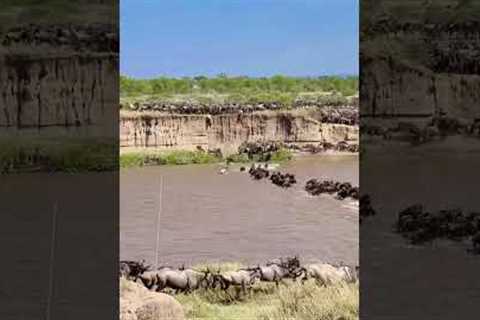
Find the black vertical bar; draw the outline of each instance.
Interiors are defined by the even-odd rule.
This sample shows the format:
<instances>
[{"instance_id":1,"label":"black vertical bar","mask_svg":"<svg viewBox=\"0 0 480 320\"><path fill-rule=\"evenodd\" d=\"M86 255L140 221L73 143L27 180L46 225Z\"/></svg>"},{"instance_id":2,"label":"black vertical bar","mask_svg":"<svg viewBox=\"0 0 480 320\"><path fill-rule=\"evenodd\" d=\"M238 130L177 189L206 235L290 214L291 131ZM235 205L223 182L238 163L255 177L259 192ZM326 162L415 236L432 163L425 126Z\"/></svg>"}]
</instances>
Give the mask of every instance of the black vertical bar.
<instances>
[{"instance_id":1,"label":"black vertical bar","mask_svg":"<svg viewBox=\"0 0 480 320\"><path fill-rule=\"evenodd\" d=\"M0 287L0 319L118 319L118 103L119 60L118 40L118 0L89 0L67 1L46 0L42 1L3 1L0 16L0 214L0 251L2 255Z\"/></svg>"}]
</instances>

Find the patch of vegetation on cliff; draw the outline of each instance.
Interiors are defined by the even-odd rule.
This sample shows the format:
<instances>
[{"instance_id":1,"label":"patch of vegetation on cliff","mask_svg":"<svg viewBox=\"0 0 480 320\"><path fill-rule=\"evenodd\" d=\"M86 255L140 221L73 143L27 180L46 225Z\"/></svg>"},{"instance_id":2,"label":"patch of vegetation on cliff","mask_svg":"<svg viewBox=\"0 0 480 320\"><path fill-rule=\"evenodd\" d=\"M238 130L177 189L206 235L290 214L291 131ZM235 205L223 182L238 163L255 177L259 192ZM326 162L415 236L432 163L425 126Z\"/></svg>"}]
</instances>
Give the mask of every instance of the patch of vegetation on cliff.
<instances>
[{"instance_id":1,"label":"patch of vegetation on cliff","mask_svg":"<svg viewBox=\"0 0 480 320\"><path fill-rule=\"evenodd\" d=\"M156 152L152 151L144 152L140 151L136 152L127 152L120 155L120 167L126 168L131 167L138 167L152 165L175 165L198 164L216 163L224 160L220 156L203 151L196 151L176 150L174 151L168 151L164 152L158 151Z\"/></svg>"},{"instance_id":2,"label":"patch of vegetation on cliff","mask_svg":"<svg viewBox=\"0 0 480 320\"><path fill-rule=\"evenodd\" d=\"M14 144L8 141L0 141L0 174L7 174L25 172L69 172L67 173L88 172L113 171L118 169L118 151L115 143L90 141L67 141L61 140L41 140L29 142L25 141Z\"/></svg>"},{"instance_id":3,"label":"patch of vegetation on cliff","mask_svg":"<svg viewBox=\"0 0 480 320\"><path fill-rule=\"evenodd\" d=\"M252 150L252 145L258 145L254 143L244 144L248 149L240 147L238 153L226 156L222 156L221 152L211 152L200 150L192 151L184 150L162 151L125 151L120 156L120 167L124 168L135 167L139 167L153 165L175 165L198 164L204 164L224 162L231 163L269 162L273 162L277 163L291 160L294 157L292 151L282 147L278 147L275 143L275 147L270 150L266 150L260 147L257 149Z\"/></svg>"},{"instance_id":4,"label":"patch of vegetation on cliff","mask_svg":"<svg viewBox=\"0 0 480 320\"><path fill-rule=\"evenodd\" d=\"M280 149L275 151L262 153L254 154L249 155L248 153L239 153L230 155L225 159L229 162L236 163L263 162L275 162L275 163L288 161L292 159L293 155L292 151L285 148Z\"/></svg>"},{"instance_id":5,"label":"patch of vegetation on cliff","mask_svg":"<svg viewBox=\"0 0 480 320\"><path fill-rule=\"evenodd\" d=\"M275 162L282 162L291 160L293 157L293 155L292 151L289 150L284 148L282 148L278 150L274 152L273 152L270 158L270 161Z\"/></svg>"},{"instance_id":6,"label":"patch of vegetation on cliff","mask_svg":"<svg viewBox=\"0 0 480 320\"><path fill-rule=\"evenodd\" d=\"M228 288L228 295L222 289L214 289L208 290L200 289L191 294L180 294L175 296L183 306L187 319L223 319L227 320L240 319L282 320L297 319L311 320L326 319L338 319L353 320L359 318L359 284L340 284L336 286L322 287L318 285L311 279L303 284L289 280L284 284L276 288L275 284L259 283L245 296L236 292L235 288ZM223 271L239 269L240 263L226 263L218 266L210 266L211 271L220 269ZM196 269L202 269L198 265Z\"/></svg>"}]
</instances>

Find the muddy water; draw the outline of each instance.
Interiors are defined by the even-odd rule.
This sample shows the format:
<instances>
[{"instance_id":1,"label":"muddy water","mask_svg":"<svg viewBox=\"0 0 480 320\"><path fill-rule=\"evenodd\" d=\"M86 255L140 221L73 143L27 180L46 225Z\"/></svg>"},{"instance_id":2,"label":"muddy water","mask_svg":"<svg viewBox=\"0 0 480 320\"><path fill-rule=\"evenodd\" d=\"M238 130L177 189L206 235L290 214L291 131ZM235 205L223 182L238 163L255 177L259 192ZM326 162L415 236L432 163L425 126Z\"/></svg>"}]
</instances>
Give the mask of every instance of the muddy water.
<instances>
[{"instance_id":1,"label":"muddy water","mask_svg":"<svg viewBox=\"0 0 480 320\"><path fill-rule=\"evenodd\" d=\"M358 156L330 156L301 157L278 169L296 174L299 183L294 188L284 189L276 186L267 181L253 181L248 174L234 168L225 175L218 174L219 165L138 168L126 170L121 172L120 213L120 255L122 259L145 259L151 262L155 259L156 226L157 216L160 211L159 246L158 254L160 262L170 264L226 261L260 262L273 257L290 254L298 254L307 260L344 261L348 263L356 263L358 259L358 206L351 200L339 201L329 196L311 197L303 189L306 180L312 177L325 178L351 182L358 186Z\"/></svg>"},{"instance_id":2,"label":"muddy water","mask_svg":"<svg viewBox=\"0 0 480 320\"><path fill-rule=\"evenodd\" d=\"M422 203L427 210L438 210L446 208L460 208L466 211L480 211L480 199L477 194L480 172L477 167L480 162L480 144L478 140L451 139L443 142L437 142L417 147L386 146L366 152L361 164L362 190L371 194L373 205L379 214L363 223L361 229L361 266L365 271L362 275L362 305L368 306L362 310L361 317L383 319L462 319L477 311L480 303L480 283L479 279L480 257L466 253L470 243L466 243L438 240L430 244L421 246L411 246L400 236L391 231L399 211L415 203Z\"/></svg>"}]
</instances>

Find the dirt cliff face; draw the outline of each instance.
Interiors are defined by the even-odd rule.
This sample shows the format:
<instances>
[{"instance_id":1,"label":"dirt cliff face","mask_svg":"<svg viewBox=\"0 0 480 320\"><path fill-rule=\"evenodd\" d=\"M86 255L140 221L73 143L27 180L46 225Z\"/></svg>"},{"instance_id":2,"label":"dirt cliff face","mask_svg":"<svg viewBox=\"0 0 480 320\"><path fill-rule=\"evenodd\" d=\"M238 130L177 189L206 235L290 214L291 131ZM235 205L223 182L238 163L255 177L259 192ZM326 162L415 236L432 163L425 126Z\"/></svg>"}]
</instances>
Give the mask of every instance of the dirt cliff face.
<instances>
[{"instance_id":1,"label":"dirt cliff face","mask_svg":"<svg viewBox=\"0 0 480 320\"><path fill-rule=\"evenodd\" d=\"M2 45L0 54L0 131L11 132L27 129L36 133L47 133L54 130L56 134L61 133L72 127L80 127L98 134L99 130L111 136L113 131L112 115L117 113L118 103L118 64L117 39L111 29L104 26L78 27L56 26L36 26L32 25L10 31L0 36ZM104 39L103 46L96 45L99 39Z\"/></svg>"},{"instance_id":2,"label":"dirt cliff face","mask_svg":"<svg viewBox=\"0 0 480 320\"><path fill-rule=\"evenodd\" d=\"M406 116L414 117L429 116L445 111L448 115L458 118L470 119L480 117L480 75L479 51L480 45L480 22L467 10L456 3L448 3L432 2L428 5L419 1L404 3L384 0L369 9L370 15L364 15L372 20L362 22L361 61L361 101L360 105L362 116L388 117L395 118ZM380 8L378 15L371 14L375 8Z\"/></svg>"},{"instance_id":3,"label":"dirt cliff face","mask_svg":"<svg viewBox=\"0 0 480 320\"><path fill-rule=\"evenodd\" d=\"M160 149L178 149L193 150L200 146L205 149L213 149L220 148L224 154L235 153L242 142L267 141L278 141L301 145L306 144L314 144L326 141L334 143L340 141L346 140L354 142L358 140L358 126L323 123L315 118L321 114L319 112L301 111L258 112L247 114L201 115L180 115L150 112L122 112L120 122L120 146L125 148L132 147L148 147Z\"/></svg>"},{"instance_id":4,"label":"dirt cliff face","mask_svg":"<svg viewBox=\"0 0 480 320\"><path fill-rule=\"evenodd\" d=\"M37 128L57 126L65 127L74 126L93 125L102 123L104 117L109 114L108 108L114 106L114 101L108 101L114 91L116 82L114 77L116 66L116 60L109 57L83 57L73 56L64 58L44 59L32 59L20 57L7 57L0 72L0 102L1 106L0 119L0 126L20 129L25 128Z\"/></svg>"},{"instance_id":5,"label":"dirt cliff face","mask_svg":"<svg viewBox=\"0 0 480 320\"><path fill-rule=\"evenodd\" d=\"M455 117L464 118L480 118L480 109L477 105L480 101L480 76L475 75L453 74L435 73L431 71L385 60L375 60L364 63L363 79L370 84L361 87L361 108L362 116L390 116L394 117L411 116L431 116L442 110Z\"/></svg>"}]
</instances>

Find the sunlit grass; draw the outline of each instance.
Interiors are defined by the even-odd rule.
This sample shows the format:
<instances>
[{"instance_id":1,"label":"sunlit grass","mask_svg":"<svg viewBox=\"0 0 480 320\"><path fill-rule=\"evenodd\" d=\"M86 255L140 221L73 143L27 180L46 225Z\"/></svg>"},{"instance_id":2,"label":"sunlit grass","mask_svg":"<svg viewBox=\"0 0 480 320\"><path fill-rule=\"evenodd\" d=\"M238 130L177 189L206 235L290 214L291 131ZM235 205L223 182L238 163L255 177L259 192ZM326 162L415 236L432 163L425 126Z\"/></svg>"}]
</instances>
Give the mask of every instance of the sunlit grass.
<instances>
[{"instance_id":1,"label":"sunlit grass","mask_svg":"<svg viewBox=\"0 0 480 320\"><path fill-rule=\"evenodd\" d=\"M313 281L308 281L303 284L292 280L286 280L285 284L281 284L277 289L274 283L258 283L245 295L235 288L230 288L227 294L222 289L198 290L191 294L180 294L175 297L183 306L187 319L209 319L241 320L248 319L277 320L335 320L339 319L352 320L359 318L359 289L358 284L343 284L327 287L320 287ZM242 265L238 263L196 265L197 270L209 268L213 271L221 271L238 270Z\"/></svg>"}]
</instances>

